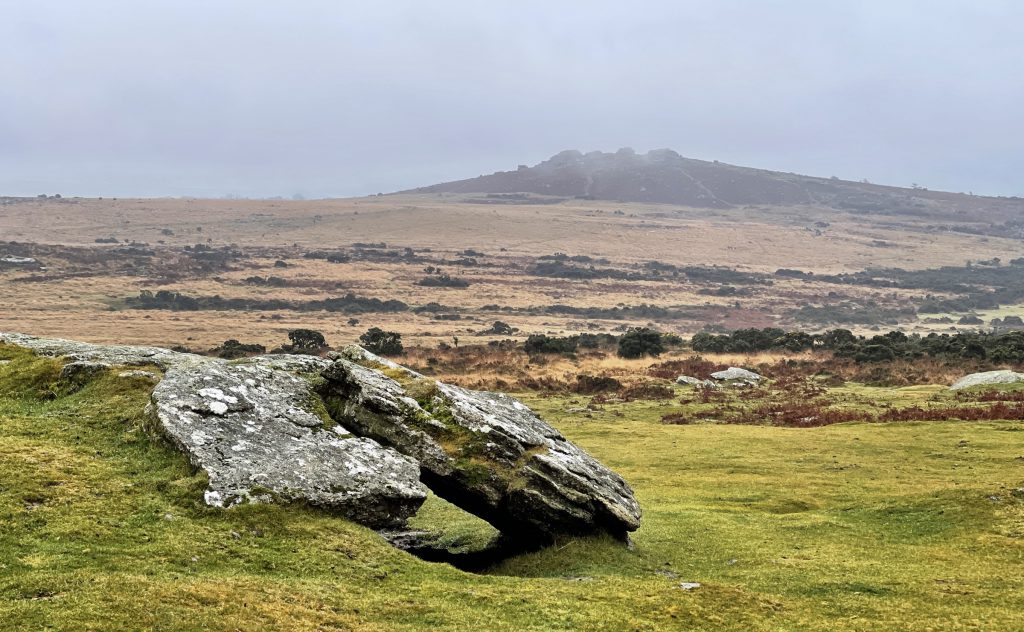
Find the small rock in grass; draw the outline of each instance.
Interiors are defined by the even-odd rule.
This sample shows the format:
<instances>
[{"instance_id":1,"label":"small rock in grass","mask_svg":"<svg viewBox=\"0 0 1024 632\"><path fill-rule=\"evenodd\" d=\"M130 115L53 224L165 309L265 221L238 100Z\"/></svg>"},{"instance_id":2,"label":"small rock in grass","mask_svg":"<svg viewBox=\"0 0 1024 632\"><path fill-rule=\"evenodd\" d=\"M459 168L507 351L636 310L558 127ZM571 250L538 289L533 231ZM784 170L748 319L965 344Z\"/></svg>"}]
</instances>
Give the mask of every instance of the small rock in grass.
<instances>
[{"instance_id":1,"label":"small rock in grass","mask_svg":"<svg viewBox=\"0 0 1024 632\"><path fill-rule=\"evenodd\" d=\"M754 372L740 368L734 367L729 367L728 369L712 373L711 377L717 380L726 381L741 380L745 382L752 382L756 383L766 378Z\"/></svg>"},{"instance_id":2,"label":"small rock in grass","mask_svg":"<svg viewBox=\"0 0 1024 632\"><path fill-rule=\"evenodd\" d=\"M699 588L701 584L697 582L682 582L678 585L682 590L689 591Z\"/></svg>"},{"instance_id":3,"label":"small rock in grass","mask_svg":"<svg viewBox=\"0 0 1024 632\"><path fill-rule=\"evenodd\" d=\"M78 387L84 386L88 382L97 376L109 369L111 365L105 362L85 361L75 361L65 364L62 368L59 377L60 380Z\"/></svg>"},{"instance_id":4,"label":"small rock in grass","mask_svg":"<svg viewBox=\"0 0 1024 632\"><path fill-rule=\"evenodd\" d=\"M1024 373L1020 373L1008 370L998 370L971 374L959 379L950 386L950 390L958 390L975 386L986 385L1009 384L1020 382L1024 382Z\"/></svg>"}]
</instances>

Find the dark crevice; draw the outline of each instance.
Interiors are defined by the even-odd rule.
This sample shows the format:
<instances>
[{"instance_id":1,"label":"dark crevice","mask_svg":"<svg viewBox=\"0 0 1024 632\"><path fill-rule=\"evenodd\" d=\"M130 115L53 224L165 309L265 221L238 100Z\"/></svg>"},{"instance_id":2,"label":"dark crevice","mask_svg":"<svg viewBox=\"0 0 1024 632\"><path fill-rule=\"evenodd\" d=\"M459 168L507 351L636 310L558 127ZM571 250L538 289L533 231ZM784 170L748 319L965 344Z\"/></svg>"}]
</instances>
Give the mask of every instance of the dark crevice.
<instances>
[{"instance_id":1,"label":"dark crevice","mask_svg":"<svg viewBox=\"0 0 1024 632\"><path fill-rule=\"evenodd\" d=\"M541 543L509 538L499 535L483 549L465 552L454 552L437 544L437 535L426 531L404 530L382 530L378 532L393 546L409 553L425 561L436 563L446 563L465 572L481 573L505 560L515 556L539 550L544 547Z\"/></svg>"}]
</instances>

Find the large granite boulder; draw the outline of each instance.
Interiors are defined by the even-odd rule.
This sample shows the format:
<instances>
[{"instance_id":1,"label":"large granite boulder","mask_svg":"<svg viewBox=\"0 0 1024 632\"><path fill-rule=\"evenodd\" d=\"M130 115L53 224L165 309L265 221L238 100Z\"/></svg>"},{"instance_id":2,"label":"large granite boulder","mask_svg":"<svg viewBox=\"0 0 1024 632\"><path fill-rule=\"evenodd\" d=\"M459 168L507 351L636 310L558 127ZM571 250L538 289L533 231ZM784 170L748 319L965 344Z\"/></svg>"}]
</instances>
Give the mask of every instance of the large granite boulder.
<instances>
[{"instance_id":1,"label":"large granite boulder","mask_svg":"<svg viewBox=\"0 0 1024 632\"><path fill-rule=\"evenodd\" d=\"M320 391L333 418L357 435L368 437L414 458L422 467L422 480L440 496L495 525L506 537L544 544L563 534L610 533L621 538L639 526L640 508L626 482L538 418L525 404L502 394L469 390L438 382L353 346L334 356L334 364L322 373L326 381Z\"/></svg>"},{"instance_id":2,"label":"large granite boulder","mask_svg":"<svg viewBox=\"0 0 1024 632\"><path fill-rule=\"evenodd\" d=\"M997 370L972 374L962 377L951 385L951 390L958 390L975 386L1008 384L1024 382L1024 373L1021 373L1008 370Z\"/></svg>"},{"instance_id":3,"label":"large granite boulder","mask_svg":"<svg viewBox=\"0 0 1024 632\"><path fill-rule=\"evenodd\" d=\"M155 367L144 372L156 382L149 408L152 430L184 453L192 464L209 475L206 503L224 508L241 502L296 501L330 510L376 528L399 529L424 501L428 489L492 523L502 532L501 546L509 550L552 543L558 535L606 533L622 538L639 526L640 509L627 483L540 419L523 403L502 394L469 390L438 382L353 346L328 359L297 355L267 355L232 362L152 347L98 345L0 332L0 341L66 359L62 380L82 385L118 366ZM116 372L116 376L136 374L138 370Z\"/></svg>"},{"instance_id":4,"label":"large granite boulder","mask_svg":"<svg viewBox=\"0 0 1024 632\"><path fill-rule=\"evenodd\" d=\"M151 409L158 432L187 455L192 464L206 472L210 480L204 497L208 504L223 507L246 501L299 501L334 511L370 526L398 526L415 513L426 497L426 489L419 481L419 467L413 460L370 439L355 437L328 417L306 378L292 372L308 372L323 368L321 359L305 356L288 357L263 357L234 362L208 360L178 364L170 368L153 392Z\"/></svg>"}]
</instances>

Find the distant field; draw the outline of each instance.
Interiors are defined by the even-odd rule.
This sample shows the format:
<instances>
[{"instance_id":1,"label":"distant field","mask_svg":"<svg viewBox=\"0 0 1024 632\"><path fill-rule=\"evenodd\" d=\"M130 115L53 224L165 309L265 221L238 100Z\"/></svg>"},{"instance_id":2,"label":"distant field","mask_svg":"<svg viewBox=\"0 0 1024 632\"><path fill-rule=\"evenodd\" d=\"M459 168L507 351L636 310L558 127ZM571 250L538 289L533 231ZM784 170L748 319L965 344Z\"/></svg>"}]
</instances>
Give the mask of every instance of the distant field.
<instances>
[{"instance_id":1,"label":"distant field","mask_svg":"<svg viewBox=\"0 0 1024 632\"><path fill-rule=\"evenodd\" d=\"M395 195L365 198L304 201L173 199L75 199L28 201L0 207L0 233L5 240L90 245L99 237L183 246L212 239L217 244L318 247L344 246L354 242L385 242L390 245L458 251L469 247L491 253L505 247L509 254L531 256L563 252L631 261L653 259L679 265L727 265L764 271L792 267L828 272L859 270L869 266L934 267L976 259L1021 256L1020 241L939 231L927 218L845 214L809 206L787 207L755 206L723 210L575 199L552 205L465 203L466 196L451 194ZM175 235L160 234L166 228Z\"/></svg>"},{"instance_id":2,"label":"distant field","mask_svg":"<svg viewBox=\"0 0 1024 632\"><path fill-rule=\"evenodd\" d=\"M873 322L919 331L944 331L951 325L913 317L913 309L929 295L949 296L940 291L833 284L771 276L779 267L824 275L882 267L922 269L997 258L1006 262L1024 253L1021 241L959 232L914 216L846 214L812 207L748 207L725 210L694 209L667 205L570 200L550 204L469 203L464 195L422 194L316 201L66 199L22 200L0 206L0 240L0 253L36 256L47 269L0 268L0 288L8 308L0 311L0 328L104 342L140 342L208 348L232 337L276 347L289 329L301 326L322 330L335 345L353 341L369 325L400 331L409 342L430 345L453 339L485 341L483 333L498 319L518 329L520 337L533 332L618 331L631 326L652 325L664 330L688 335L706 326L817 328L829 323L799 320L795 312L805 305L829 303L856 321L836 324L863 331ZM198 312L130 309L125 300L144 291L170 290L191 296L290 302L281 308L209 309ZM409 304L408 312L357 314L300 309L294 305L348 294ZM568 278L534 273L538 261L558 253L598 262L568 263L574 273L595 267L624 277ZM721 266L740 274L739 283L653 270L651 261L664 269ZM432 267L469 284L466 289L417 285ZM234 255L210 263L184 251L197 244ZM347 253L344 263L303 257L315 250ZM668 310L612 313L612 308L644 305ZM121 253L127 247L151 251L145 256ZM357 249L353 244L386 245L385 249ZM556 305L580 309L577 313L549 309ZM434 311L412 311L432 303L440 304ZM271 280L269 285L253 285L252 277ZM1013 303L998 313L1016 313Z\"/></svg>"}]
</instances>

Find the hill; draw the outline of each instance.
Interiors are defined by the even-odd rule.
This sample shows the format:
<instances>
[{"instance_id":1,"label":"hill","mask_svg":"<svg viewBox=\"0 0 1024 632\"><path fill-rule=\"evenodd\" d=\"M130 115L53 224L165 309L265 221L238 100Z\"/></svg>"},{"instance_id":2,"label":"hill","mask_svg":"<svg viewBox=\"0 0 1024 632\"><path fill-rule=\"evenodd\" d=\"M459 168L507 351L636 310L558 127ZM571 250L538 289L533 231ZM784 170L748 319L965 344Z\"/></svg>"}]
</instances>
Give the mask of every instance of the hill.
<instances>
[{"instance_id":1,"label":"hill","mask_svg":"<svg viewBox=\"0 0 1024 632\"><path fill-rule=\"evenodd\" d=\"M661 149L642 154L625 147L613 153L566 150L532 167L521 165L515 170L414 189L415 193L473 193L489 195L492 202L521 202L526 198L520 194L644 203L660 203L702 208L722 209L752 205L792 206L810 205L854 213L915 216L964 220L965 216L990 221L1007 221L1024 214L1024 199L983 197L960 193L936 192L921 188L905 188L779 172L687 158L669 149Z\"/></svg>"}]
</instances>

